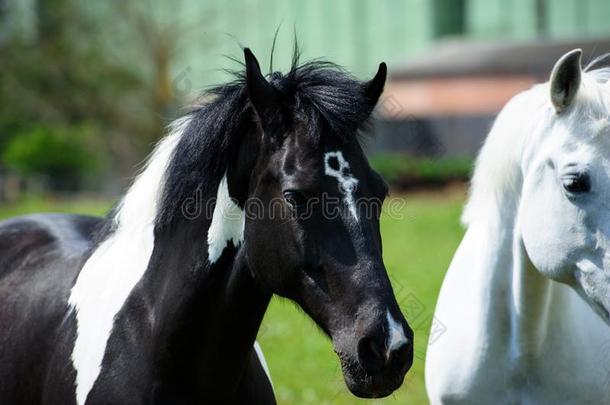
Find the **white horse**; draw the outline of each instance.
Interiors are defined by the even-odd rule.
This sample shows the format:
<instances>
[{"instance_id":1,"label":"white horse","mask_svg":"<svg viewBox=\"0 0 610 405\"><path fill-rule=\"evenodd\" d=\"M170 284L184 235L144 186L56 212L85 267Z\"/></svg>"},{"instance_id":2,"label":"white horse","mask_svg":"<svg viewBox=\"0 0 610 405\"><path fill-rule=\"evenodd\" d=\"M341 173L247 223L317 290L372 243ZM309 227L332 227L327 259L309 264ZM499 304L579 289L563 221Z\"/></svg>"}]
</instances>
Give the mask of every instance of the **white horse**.
<instances>
[{"instance_id":1,"label":"white horse","mask_svg":"<svg viewBox=\"0 0 610 405\"><path fill-rule=\"evenodd\" d=\"M436 318L447 330L429 346L426 365L427 391L432 404L610 404L610 76L610 68L581 71L581 50L573 50L556 63L549 83L539 85L518 95L507 104L497 119L478 158L470 195L463 217L467 230L446 275L436 308Z\"/></svg>"}]
</instances>

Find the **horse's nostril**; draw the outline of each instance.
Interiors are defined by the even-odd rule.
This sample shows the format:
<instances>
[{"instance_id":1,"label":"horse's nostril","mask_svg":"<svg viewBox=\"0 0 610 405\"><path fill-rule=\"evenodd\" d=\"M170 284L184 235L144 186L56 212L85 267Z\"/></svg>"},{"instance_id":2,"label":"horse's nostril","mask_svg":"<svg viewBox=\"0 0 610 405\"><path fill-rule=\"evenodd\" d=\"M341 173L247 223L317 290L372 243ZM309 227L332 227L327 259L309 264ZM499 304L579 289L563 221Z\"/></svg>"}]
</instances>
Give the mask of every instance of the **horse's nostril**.
<instances>
[{"instance_id":1,"label":"horse's nostril","mask_svg":"<svg viewBox=\"0 0 610 405\"><path fill-rule=\"evenodd\" d=\"M396 367L402 367L405 371L409 369L413 362L413 342L412 338L407 338L405 343L398 347L388 352L387 362L392 365Z\"/></svg>"},{"instance_id":2,"label":"horse's nostril","mask_svg":"<svg viewBox=\"0 0 610 405\"><path fill-rule=\"evenodd\" d=\"M385 361L385 345L383 341L377 341L372 338L368 337L361 339L358 345L358 355L361 363L367 371L372 372L379 371L384 367Z\"/></svg>"}]
</instances>

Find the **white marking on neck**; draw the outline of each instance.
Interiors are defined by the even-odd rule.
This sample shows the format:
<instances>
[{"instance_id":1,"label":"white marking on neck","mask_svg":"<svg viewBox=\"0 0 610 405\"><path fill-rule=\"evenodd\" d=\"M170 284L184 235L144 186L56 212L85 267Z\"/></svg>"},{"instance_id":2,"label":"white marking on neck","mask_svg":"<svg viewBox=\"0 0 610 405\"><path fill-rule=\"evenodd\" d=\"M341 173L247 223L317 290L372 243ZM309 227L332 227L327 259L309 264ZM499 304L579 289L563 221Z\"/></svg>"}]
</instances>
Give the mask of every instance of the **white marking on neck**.
<instances>
[{"instance_id":1,"label":"white marking on neck","mask_svg":"<svg viewBox=\"0 0 610 405\"><path fill-rule=\"evenodd\" d=\"M386 344L386 360L390 358L391 353L399 348L403 345L408 343L408 339L406 337L404 332L404 328L397 322L393 318L389 311L387 311L386 316L388 323L388 338Z\"/></svg>"},{"instance_id":2,"label":"white marking on neck","mask_svg":"<svg viewBox=\"0 0 610 405\"><path fill-rule=\"evenodd\" d=\"M217 196L211 224L208 230L208 258L211 263L215 263L221 255L230 240L236 248L243 241L245 222L245 213L235 202L230 196L228 188L226 173L221 180L217 192Z\"/></svg>"},{"instance_id":3,"label":"white marking on neck","mask_svg":"<svg viewBox=\"0 0 610 405\"><path fill-rule=\"evenodd\" d=\"M272 387L273 389L273 384L268 366L265 358L261 348L258 342L256 340L254 343L254 348L258 358L267 376Z\"/></svg>"},{"instance_id":4,"label":"white marking on neck","mask_svg":"<svg viewBox=\"0 0 610 405\"><path fill-rule=\"evenodd\" d=\"M350 165L345 159L341 151L326 152L324 158L325 170L325 174L336 178L339 184L339 188L344 195L344 201L353 217L358 221L358 215L353 195L356 189L358 182L359 181L350 174ZM339 165L338 169L331 168L330 161L334 157Z\"/></svg>"},{"instance_id":5,"label":"white marking on neck","mask_svg":"<svg viewBox=\"0 0 610 405\"><path fill-rule=\"evenodd\" d=\"M190 122L190 117L185 117L174 122L170 128L170 134L159 143L152 155L145 169L138 177L124 197L114 218L116 229L106 240L99 245L84 265L71 291L68 305L76 311L76 320L77 332L71 359L76 372L76 400L78 405L84 405L88 395L99 375L108 340L111 334L116 314L120 311L132 290L146 271L154 245L154 224L157 213L158 200L162 193L167 167L183 132Z\"/></svg>"}]
</instances>

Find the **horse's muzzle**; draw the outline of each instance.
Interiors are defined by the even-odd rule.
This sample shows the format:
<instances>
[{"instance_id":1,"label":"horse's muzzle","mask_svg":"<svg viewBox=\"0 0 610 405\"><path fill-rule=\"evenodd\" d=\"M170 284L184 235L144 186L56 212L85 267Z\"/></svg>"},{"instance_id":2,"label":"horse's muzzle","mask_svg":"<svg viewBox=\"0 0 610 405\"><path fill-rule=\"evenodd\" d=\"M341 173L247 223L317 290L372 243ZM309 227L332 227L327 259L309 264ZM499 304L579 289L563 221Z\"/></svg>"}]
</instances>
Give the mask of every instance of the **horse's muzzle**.
<instances>
[{"instance_id":1,"label":"horse's muzzle","mask_svg":"<svg viewBox=\"0 0 610 405\"><path fill-rule=\"evenodd\" d=\"M369 335L359 339L354 353L337 352L340 358L345 382L350 391L355 395L362 398L382 398L391 394L402 385L405 375L412 365L413 361L413 333L407 326L406 335L407 339L403 344L391 349L387 347L387 339L383 336Z\"/></svg>"}]
</instances>

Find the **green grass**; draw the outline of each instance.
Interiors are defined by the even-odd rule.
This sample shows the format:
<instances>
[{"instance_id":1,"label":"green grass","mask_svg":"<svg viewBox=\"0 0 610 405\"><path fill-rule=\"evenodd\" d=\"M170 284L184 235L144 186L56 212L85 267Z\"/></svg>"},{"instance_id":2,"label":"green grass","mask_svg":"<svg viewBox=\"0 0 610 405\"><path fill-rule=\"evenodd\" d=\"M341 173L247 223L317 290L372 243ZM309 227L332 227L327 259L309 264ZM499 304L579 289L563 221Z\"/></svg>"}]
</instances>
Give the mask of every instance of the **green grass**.
<instances>
[{"instance_id":1,"label":"green grass","mask_svg":"<svg viewBox=\"0 0 610 405\"><path fill-rule=\"evenodd\" d=\"M463 200L461 193L445 194L406 194L397 199L393 199L386 205L382 219L382 232L384 247L384 260L402 309L415 332L416 354L415 363L408 375L402 388L391 397L381 400L367 401L357 399L348 392L344 385L339 365L330 342L306 316L294 305L286 300L274 299L262 325L259 335L259 341L265 353L272 375L277 398L280 405L405 404L427 404L423 380L424 360L428 332L436 298L445 271L462 235L458 220ZM0 218L31 212L74 212L100 215L110 207L110 203L91 200L65 201L50 199L27 200L19 205L0 206Z\"/></svg>"}]
</instances>

